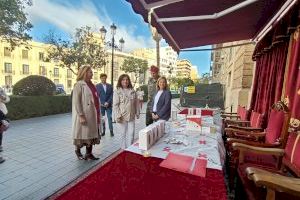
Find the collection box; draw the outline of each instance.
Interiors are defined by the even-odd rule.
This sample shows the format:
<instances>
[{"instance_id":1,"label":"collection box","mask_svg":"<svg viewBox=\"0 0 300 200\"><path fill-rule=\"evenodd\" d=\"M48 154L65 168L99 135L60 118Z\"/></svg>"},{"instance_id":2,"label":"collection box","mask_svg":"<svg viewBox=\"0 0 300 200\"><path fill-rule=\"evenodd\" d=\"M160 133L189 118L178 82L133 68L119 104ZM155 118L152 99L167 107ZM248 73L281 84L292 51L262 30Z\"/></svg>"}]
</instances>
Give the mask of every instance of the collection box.
<instances>
[{"instance_id":1,"label":"collection box","mask_svg":"<svg viewBox=\"0 0 300 200\"><path fill-rule=\"evenodd\" d=\"M145 128L139 131L139 149L144 150L148 150L152 145L152 137L151 139L152 133L152 129L149 129Z\"/></svg>"},{"instance_id":2,"label":"collection box","mask_svg":"<svg viewBox=\"0 0 300 200\"><path fill-rule=\"evenodd\" d=\"M201 110L203 109L199 108L196 108L196 115L202 116L201 115Z\"/></svg>"},{"instance_id":3,"label":"collection box","mask_svg":"<svg viewBox=\"0 0 300 200\"><path fill-rule=\"evenodd\" d=\"M163 120L159 120L151 125L139 131L139 149L144 150L149 150L153 144L154 145L165 133L165 121Z\"/></svg>"},{"instance_id":4,"label":"collection box","mask_svg":"<svg viewBox=\"0 0 300 200\"><path fill-rule=\"evenodd\" d=\"M194 108L188 108L188 115L194 115Z\"/></svg>"}]
</instances>

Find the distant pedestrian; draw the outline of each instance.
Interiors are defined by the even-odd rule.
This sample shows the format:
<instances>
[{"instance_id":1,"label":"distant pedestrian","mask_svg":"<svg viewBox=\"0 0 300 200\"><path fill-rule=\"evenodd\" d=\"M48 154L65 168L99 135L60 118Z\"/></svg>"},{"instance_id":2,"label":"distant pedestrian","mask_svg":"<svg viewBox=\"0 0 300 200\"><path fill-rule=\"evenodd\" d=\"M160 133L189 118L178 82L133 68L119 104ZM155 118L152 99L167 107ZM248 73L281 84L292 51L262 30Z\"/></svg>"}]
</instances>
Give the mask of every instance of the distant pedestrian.
<instances>
[{"instance_id":1,"label":"distant pedestrian","mask_svg":"<svg viewBox=\"0 0 300 200\"><path fill-rule=\"evenodd\" d=\"M93 145L101 143L100 142L99 128L100 122L100 110L99 106L100 104L98 94L95 85L91 81L93 74L91 67L87 66L84 66L79 69L77 77L77 81L75 85L73 90L72 105L72 125L73 139L73 143L76 147L75 152L79 160L83 159L88 160L88 159L95 160L100 159L95 157L92 153L92 149ZM84 157L81 153L81 148L86 145L86 154Z\"/></svg>"},{"instance_id":2,"label":"distant pedestrian","mask_svg":"<svg viewBox=\"0 0 300 200\"><path fill-rule=\"evenodd\" d=\"M151 76L153 76L149 79L148 84L148 100L146 112L146 126L147 126L153 123L152 114L151 115L152 111L153 99L156 92L156 85L157 81L160 76L159 75L159 68L153 65L150 68Z\"/></svg>"},{"instance_id":3,"label":"distant pedestrian","mask_svg":"<svg viewBox=\"0 0 300 200\"><path fill-rule=\"evenodd\" d=\"M172 98L171 93L168 88L167 81L168 80L164 77L160 77L157 82L156 87L157 91L154 97L152 108L152 118L154 121L161 120L169 120L171 113L171 100Z\"/></svg>"},{"instance_id":4,"label":"distant pedestrian","mask_svg":"<svg viewBox=\"0 0 300 200\"><path fill-rule=\"evenodd\" d=\"M113 97L113 110L115 119L117 123L117 129L121 135L121 147L124 149L131 145L134 141L135 123L135 118L139 118L140 111L137 97L136 93L133 88L131 83L130 78L127 74L124 74L119 77L116 90Z\"/></svg>"},{"instance_id":5,"label":"distant pedestrian","mask_svg":"<svg viewBox=\"0 0 300 200\"><path fill-rule=\"evenodd\" d=\"M141 110L143 105L144 99L144 91L140 89L142 88L139 87L137 92L135 93L137 93L137 97L139 101L140 108Z\"/></svg>"},{"instance_id":6,"label":"distant pedestrian","mask_svg":"<svg viewBox=\"0 0 300 200\"><path fill-rule=\"evenodd\" d=\"M105 116L105 111L107 116L110 133L111 136L114 136L113 130L112 119L112 110L113 92L113 88L111 84L106 83L107 75L103 73L99 75L101 76L100 77L101 83L97 84L96 86L98 94L100 99L101 105L101 115L104 116ZM106 135L105 134L106 129L105 125L105 121L103 121L102 126L102 136Z\"/></svg>"},{"instance_id":7,"label":"distant pedestrian","mask_svg":"<svg viewBox=\"0 0 300 200\"><path fill-rule=\"evenodd\" d=\"M4 89L0 87L0 152L4 151L3 150L2 142L3 140L3 135L4 131L6 131L9 125L8 121L7 120L6 116L8 112L7 108L5 104L6 102L7 104L10 100L9 96L6 94ZM0 158L0 163L3 163L5 160L1 155Z\"/></svg>"}]
</instances>

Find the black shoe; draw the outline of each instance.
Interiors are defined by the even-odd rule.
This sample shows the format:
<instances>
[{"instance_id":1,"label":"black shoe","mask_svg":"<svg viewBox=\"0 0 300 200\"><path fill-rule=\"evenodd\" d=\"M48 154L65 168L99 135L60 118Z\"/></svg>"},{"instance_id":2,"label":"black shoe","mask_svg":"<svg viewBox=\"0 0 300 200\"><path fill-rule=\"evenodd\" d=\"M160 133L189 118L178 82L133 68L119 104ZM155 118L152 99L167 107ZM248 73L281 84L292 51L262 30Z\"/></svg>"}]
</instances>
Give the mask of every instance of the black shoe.
<instances>
[{"instance_id":1,"label":"black shoe","mask_svg":"<svg viewBox=\"0 0 300 200\"><path fill-rule=\"evenodd\" d=\"M111 137L115 136L114 135L113 131L110 132Z\"/></svg>"},{"instance_id":2,"label":"black shoe","mask_svg":"<svg viewBox=\"0 0 300 200\"><path fill-rule=\"evenodd\" d=\"M78 150L75 150L75 153L79 160L83 160L84 158L82 154L81 153L80 149L76 149Z\"/></svg>"},{"instance_id":3,"label":"black shoe","mask_svg":"<svg viewBox=\"0 0 300 200\"><path fill-rule=\"evenodd\" d=\"M94 156L91 152L90 154L86 154L84 158L86 160L99 160L99 158Z\"/></svg>"},{"instance_id":4,"label":"black shoe","mask_svg":"<svg viewBox=\"0 0 300 200\"><path fill-rule=\"evenodd\" d=\"M0 159L0 164L4 162L5 162L5 158L4 160L1 156Z\"/></svg>"},{"instance_id":5,"label":"black shoe","mask_svg":"<svg viewBox=\"0 0 300 200\"><path fill-rule=\"evenodd\" d=\"M101 136L105 136L105 132L102 132Z\"/></svg>"}]
</instances>

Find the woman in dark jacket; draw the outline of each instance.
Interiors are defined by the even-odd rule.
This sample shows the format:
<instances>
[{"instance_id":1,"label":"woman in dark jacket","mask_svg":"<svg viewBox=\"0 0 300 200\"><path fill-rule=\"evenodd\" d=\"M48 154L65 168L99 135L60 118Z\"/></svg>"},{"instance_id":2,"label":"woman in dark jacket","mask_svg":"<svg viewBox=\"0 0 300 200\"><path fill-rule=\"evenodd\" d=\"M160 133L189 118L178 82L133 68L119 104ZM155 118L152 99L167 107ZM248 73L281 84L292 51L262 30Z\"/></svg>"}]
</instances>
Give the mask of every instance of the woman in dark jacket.
<instances>
[{"instance_id":1,"label":"woman in dark jacket","mask_svg":"<svg viewBox=\"0 0 300 200\"><path fill-rule=\"evenodd\" d=\"M171 113L171 93L168 89L167 81L165 77L160 77L157 82L157 92L154 97L152 108L152 117L154 121L161 120L169 120Z\"/></svg>"}]
</instances>

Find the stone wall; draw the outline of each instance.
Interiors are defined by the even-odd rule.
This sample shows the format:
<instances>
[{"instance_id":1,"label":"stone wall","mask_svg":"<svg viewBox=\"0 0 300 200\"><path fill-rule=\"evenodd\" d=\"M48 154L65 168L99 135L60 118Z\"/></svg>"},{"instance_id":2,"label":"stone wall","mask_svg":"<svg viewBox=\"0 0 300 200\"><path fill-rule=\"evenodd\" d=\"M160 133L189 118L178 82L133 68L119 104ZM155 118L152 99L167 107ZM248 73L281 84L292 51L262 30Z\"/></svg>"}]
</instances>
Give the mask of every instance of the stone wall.
<instances>
[{"instance_id":1,"label":"stone wall","mask_svg":"<svg viewBox=\"0 0 300 200\"><path fill-rule=\"evenodd\" d=\"M254 45L250 44L251 45L246 45L235 47L222 49L221 54L222 65L221 70L217 79L217 81L225 85L225 109L230 112L231 106L235 112L238 105L248 106L249 105L252 82L254 70L254 63L251 58L254 49ZM234 42L223 44L223 46L228 46L248 42L246 41L241 41L239 42Z\"/></svg>"}]
</instances>

